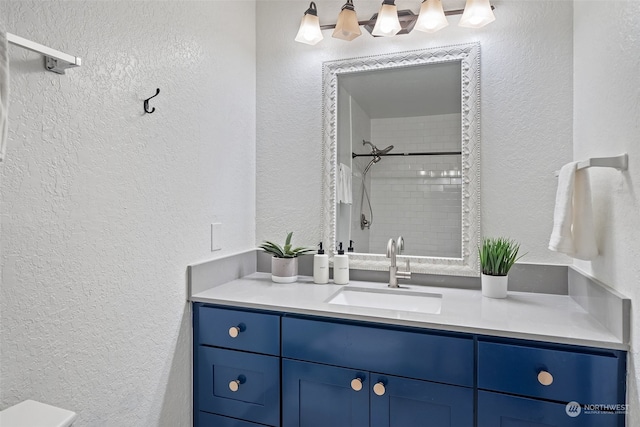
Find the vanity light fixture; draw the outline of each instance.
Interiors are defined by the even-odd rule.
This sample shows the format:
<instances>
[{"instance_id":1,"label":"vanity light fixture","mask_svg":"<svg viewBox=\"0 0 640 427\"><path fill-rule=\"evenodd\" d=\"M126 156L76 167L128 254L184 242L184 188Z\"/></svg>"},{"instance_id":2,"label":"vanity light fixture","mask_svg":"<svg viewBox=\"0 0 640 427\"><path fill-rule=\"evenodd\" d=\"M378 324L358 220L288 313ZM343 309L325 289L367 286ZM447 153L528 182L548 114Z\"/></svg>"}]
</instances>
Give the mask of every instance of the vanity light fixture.
<instances>
[{"instance_id":1,"label":"vanity light fixture","mask_svg":"<svg viewBox=\"0 0 640 427\"><path fill-rule=\"evenodd\" d=\"M317 10L315 2L311 2L309 8L306 10L301 22L298 32L295 38L295 41L311 45L314 45L323 39L319 23L319 19L317 15Z\"/></svg>"},{"instance_id":2,"label":"vanity light fixture","mask_svg":"<svg viewBox=\"0 0 640 427\"><path fill-rule=\"evenodd\" d=\"M361 32L357 17L352 0L347 0L347 2L343 5L340 13L338 17L337 23L334 31L332 37L350 41L361 35Z\"/></svg>"},{"instance_id":3,"label":"vanity light fixture","mask_svg":"<svg viewBox=\"0 0 640 427\"><path fill-rule=\"evenodd\" d=\"M391 37L397 34L402 28L398 16L397 6L395 4L395 0L384 0L378 13L374 28L373 27L372 35L377 36Z\"/></svg>"},{"instance_id":4,"label":"vanity light fixture","mask_svg":"<svg viewBox=\"0 0 640 427\"><path fill-rule=\"evenodd\" d=\"M467 0L463 14L459 23L460 27L478 28L482 27L496 20L495 19L489 0Z\"/></svg>"},{"instance_id":5,"label":"vanity light fixture","mask_svg":"<svg viewBox=\"0 0 640 427\"><path fill-rule=\"evenodd\" d=\"M465 9L443 10L442 0L423 0L419 15L415 15L411 10L398 10L394 0L384 0L379 12L375 14L368 20L358 22L352 0L347 0L341 10L336 24L319 25L315 1L311 3L302 20L296 41L313 45L322 40L321 30L334 29L332 37L350 41L362 34L358 26L363 26L375 36L384 36L389 37L398 34L406 34L412 31L414 27L420 31L430 33L435 32L449 25L446 16L455 15L462 15L458 26L474 28L480 28L494 21L495 17L493 13L494 7L490 5L489 0L466 0Z\"/></svg>"},{"instance_id":6,"label":"vanity light fixture","mask_svg":"<svg viewBox=\"0 0 640 427\"><path fill-rule=\"evenodd\" d=\"M449 25L444 12L441 0L424 0L422 3L417 21L414 29L422 32L433 33Z\"/></svg>"}]
</instances>

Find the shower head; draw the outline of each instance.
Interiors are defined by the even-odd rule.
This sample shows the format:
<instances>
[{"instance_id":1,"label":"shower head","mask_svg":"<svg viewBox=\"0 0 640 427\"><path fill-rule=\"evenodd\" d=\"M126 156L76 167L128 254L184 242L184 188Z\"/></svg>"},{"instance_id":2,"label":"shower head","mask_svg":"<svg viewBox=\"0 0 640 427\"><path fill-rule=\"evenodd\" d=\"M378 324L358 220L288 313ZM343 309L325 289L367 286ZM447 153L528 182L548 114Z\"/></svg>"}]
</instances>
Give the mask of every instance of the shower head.
<instances>
[{"instance_id":1,"label":"shower head","mask_svg":"<svg viewBox=\"0 0 640 427\"><path fill-rule=\"evenodd\" d=\"M390 152L394 147L395 146L391 145L381 150L379 150L378 153L384 155Z\"/></svg>"},{"instance_id":2,"label":"shower head","mask_svg":"<svg viewBox=\"0 0 640 427\"><path fill-rule=\"evenodd\" d=\"M363 145L369 145L371 148L371 154L374 155L374 158L377 157L381 155L385 155L395 147L391 145L381 150L379 149L369 141L363 140Z\"/></svg>"}]
</instances>

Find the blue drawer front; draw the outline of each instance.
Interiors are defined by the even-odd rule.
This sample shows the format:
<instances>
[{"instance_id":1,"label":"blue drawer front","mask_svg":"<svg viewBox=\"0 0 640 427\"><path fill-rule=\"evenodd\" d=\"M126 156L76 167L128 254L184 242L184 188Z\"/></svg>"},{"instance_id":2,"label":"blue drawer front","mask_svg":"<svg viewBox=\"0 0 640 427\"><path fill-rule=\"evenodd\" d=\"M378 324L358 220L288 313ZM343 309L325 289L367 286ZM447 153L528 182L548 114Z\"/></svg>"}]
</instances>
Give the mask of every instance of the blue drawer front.
<instances>
[{"instance_id":1,"label":"blue drawer front","mask_svg":"<svg viewBox=\"0 0 640 427\"><path fill-rule=\"evenodd\" d=\"M625 417L621 414L594 414L581 411L577 416L572 417L567 414L567 405L482 391L478 395L478 427L625 427ZM572 414L576 414L576 411L568 411Z\"/></svg>"},{"instance_id":2,"label":"blue drawer front","mask_svg":"<svg viewBox=\"0 0 640 427\"><path fill-rule=\"evenodd\" d=\"M474 427L474 391L470 388L434 383L372 373L370 373L370 411L371 427L404 427L424 425L431 427ZM381 396L373 392L373 385L381 381L385 387L385 393Z\"/></svg>"},{"instance_id":3,"label":"blue drawer front","mask_svg":"<svg viewBox=\"0 0 640 427\"><path fill-rule=\"evenodd\" d=\"M246 421L217 415L204 412L199 412L196 416L196 420L195 427L261 427L261 424L256 424Z\"/></svg>"},{"instance_id":4,"label":"blue drawer front","mask_svg":"<svg viewBox=\"0 0 640 427\"><path fill-rule=\"evenodd\" d=\"M624 404L624 369L620 369L620 356L614 352L610 354L592 354L486 342L478 342L478 388L565 402L575 401L585 404ZM538 380L538 373L542 370L549 372L553 377L553 383L545 387Z\"/></svg>"},{"instance_id":5,"label":"blue drawer front","mask_svg":"<svg viewBox=\"0 0 640 427\"><path fill-rule=\"evenodd\" d=\"M280 363L279 358L275 357L201 346L198 349L198 379L195 399L197 399L200 410L275 426L279 425L280 413ZM236 392L230 389L229 384L237 380L241 381Z\"/></svg>"},{"instance_id":6,"label":"blue drawer front","mask_svg":"<svg viewBox=\"0 0 640 427\"><path fill-rule=\"evenodd\" d=\"M317 362L339 366L354 367L364 370L382 372L387 374L473 387L474 367L474 344L472 339L460 338L425 334L414 332L344 324L288 317L283 317L282 322L282 349L283 357Z\"/></svg>"},{"instance_id":7,"label":"blue drawer front","mask_svg":"<svg viewBox=\"0 0 640 427\"><path fill-rule=\"evenodd\" d=\"M366 372L343 368L282 359L283 377L283 427L369 427L369 385L368 376ZM362 389L358 391L352 390L351 381L359 377L362 381Z\"/></svg>"},{"instance_id":8,"label":"blue drawer front","mask_svg":"<svg viewBox=\"0 0 640 427\"><path fill-rule=\"evenodd\" d=\"M203 344L273 355L280 355L280 316L274 315L201 306L197 306L198 329L196 336L199 344ZM234 327L239 328L239 334L234 338L229 334L229 330Z\"/></svg>"}]
</instances>

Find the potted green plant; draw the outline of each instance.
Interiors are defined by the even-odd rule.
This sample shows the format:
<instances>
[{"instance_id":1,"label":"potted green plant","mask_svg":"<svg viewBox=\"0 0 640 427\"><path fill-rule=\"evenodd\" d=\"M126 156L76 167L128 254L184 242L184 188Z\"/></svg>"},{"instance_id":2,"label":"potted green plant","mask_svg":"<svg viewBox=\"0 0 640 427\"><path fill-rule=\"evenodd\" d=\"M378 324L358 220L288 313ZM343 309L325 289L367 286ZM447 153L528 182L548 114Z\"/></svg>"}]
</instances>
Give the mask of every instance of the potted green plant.
<instances>
[{"instance_id":1,"label":"potted green plant","mask_svg":"<svg viewBox=\"0 0 640 427\"><path fill-rule=\"evenodd\" d=\"M497 238L484 238L482 247L479 252L482 273L481 277L482 295L487 297L496 298L505 298L507 295L508 283L508 273L514 263L524 255L518 256L520 245L514 241L503 237Z\"/></svg>"},{"instance_id":2,"label":"potted green plant","mask_svg":"<svg viewBox=\"0 0 640 427\"><path fill-rule=\"evenodd\" d=\"M303 247L299 247L293 248L291 243L293 232L288 232L284 246L268 241L264 241L259 247L272 255L271 270L273 282L282 283L292 283L297 281L298 271L298 256L307 253L313 252L315 248Z\"/></svg>"}]
</instances>

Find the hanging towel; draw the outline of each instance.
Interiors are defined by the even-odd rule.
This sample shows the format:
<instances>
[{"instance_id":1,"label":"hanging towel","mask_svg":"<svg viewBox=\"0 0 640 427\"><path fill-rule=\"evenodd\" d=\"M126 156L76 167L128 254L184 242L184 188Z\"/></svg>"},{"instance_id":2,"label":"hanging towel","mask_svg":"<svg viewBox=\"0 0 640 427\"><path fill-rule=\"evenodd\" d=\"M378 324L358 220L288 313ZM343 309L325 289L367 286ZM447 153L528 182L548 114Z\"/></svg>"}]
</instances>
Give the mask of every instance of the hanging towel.
<instances>
[{"instance_id":1,"label":"hanging towel","mask_svg":"<svg viewBox=\"0 0 640 427\"><path fill-rule=\"evenodd\" d=\"M558 185L554 215L554 223L548 249L566 254L574 258L585 260L591 260L597 257L598 251L595 238L591 200L591 193L588 173L586 169L577 170L577 162L571 162L562 167L558 179Z\"/></svg>"},{"instance_id":2,"label":"hanging towel","mask_svg":"<svg viewBox=\"0 0 640 427\"><path fill-rule=\"evenodd\" d=\"M8 109L9 87L9 73L8 50L8 45L6 32L0 30L0 161L4 161L5 156L8 131Z\"/></svg>"},{"instance_id":3,"label":"hanging towel","mask_svg":"<svg viewBox=\"0 0 640 427\"><path fill-rule=\"evenodd\" d=\"M346 204L352 204L352 175L351 168L344 164L340 163L339 166L338 176L337 191L338 202Z\"/></svg>"}]
</instances>

